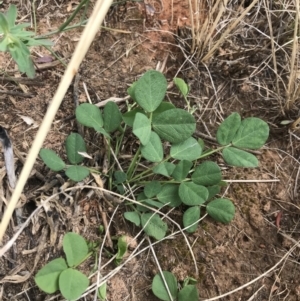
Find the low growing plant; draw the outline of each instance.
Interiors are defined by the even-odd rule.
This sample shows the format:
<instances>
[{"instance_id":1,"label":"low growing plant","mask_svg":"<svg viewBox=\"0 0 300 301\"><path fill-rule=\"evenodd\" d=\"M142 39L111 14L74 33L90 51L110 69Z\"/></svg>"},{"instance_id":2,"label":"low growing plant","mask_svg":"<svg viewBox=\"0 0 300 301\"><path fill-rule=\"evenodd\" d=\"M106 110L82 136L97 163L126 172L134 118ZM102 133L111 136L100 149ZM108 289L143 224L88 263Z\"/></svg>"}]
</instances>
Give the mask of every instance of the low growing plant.
<instances>
[{"instance_id":1,"label":"low growing plant","mask_svg":"<svg viewBox=\"0 0 300 301\"><path fill-rule=\"evenodd\" d=\"M25 72L29 78L33 78L35 75L35 71L33 62L30 55L29 47L34 46L51 46L52 42L48 40L44 39L36 39L33 32L23 30L31 24L27 23L16 24L17 14L17 9L15 5L10 5L6 13L0 13L0 51L4 52L8 51L17 64L20 72Z\"/></svg>"},{"instance_id":2,"label":"low growing plant","mask_svg":"<svg viewBox=\"0 0 300 301\"><path fill-rule=\"evenodd\" d=\"M184 211L183 218L183 224L187 232L194 232L197 228L201 210L205 208L207 213L215 220L224 223L230 222L234 218L235 207L230 199L216 197L222 186L227 185L222 179L221 170L217 163L205 159L210 155L220 153L227 164L233 166L251 168L258 166L258 159L246 149L254 150L261 148L265 143L269 134L269 128L266 122L258 118L249 117L242 120L238 113L232 113L218 127L216 137L219 147L213 149L205 148L203 141L193 137L196 127L196 121L192 114L164 100L167 89L167 81L163 74L157 71L149 70L129 88L128 92L134 102L134 107L128 106L128 111L122 114L115 102L108 102L102 112L97 106L87 103L82 104L76 108L76 118L82 125L92 128L104 136L108 144L114 151L116 157L120 158L124 139L132 132L136 140L138 147L131 161L121 162L122 170L118 170L113 156L109 156L110 172L105 176L109 178L109 189L124 194L129 194L128 184L136 191L135 197L141 204L126 203L128 210L124 213L124 217L137 226L141 226L147 234L158 240L163 238L168 230L168 226L158 213L153 213L149 206L158 210L167 205L171 207L181 206ZM86 148L83 138L78 134L73 133L66 140L67 157L73 166L67 166L52 150L42 149L40 154L46 165L51 169L55 171L65 170L68 177L73 180L80 181L87 177L92 168L80 165L84 159ZM187 101L188 87L182 79L175 79L175 83Z\"/></svg>"}]
</instances>

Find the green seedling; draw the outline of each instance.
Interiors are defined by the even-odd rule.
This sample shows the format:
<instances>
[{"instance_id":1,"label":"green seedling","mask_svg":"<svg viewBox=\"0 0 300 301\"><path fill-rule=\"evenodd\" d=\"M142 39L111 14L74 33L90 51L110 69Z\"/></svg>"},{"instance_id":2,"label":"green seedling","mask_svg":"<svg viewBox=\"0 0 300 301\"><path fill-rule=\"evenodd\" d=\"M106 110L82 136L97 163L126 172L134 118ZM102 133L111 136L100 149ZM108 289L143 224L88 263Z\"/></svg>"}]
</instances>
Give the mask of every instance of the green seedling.
<instances>
[{"instance_id":1,"label":"green seedling","mask_svg":"<svg viewBox=\"0 0 300 301\"><path fill-rule=\"evenodd\" d=\"M90 255L87 243L82 236L74 233L68 233L64 236L63 243L63 248L67 259L59 258L53 260L44 266L35 276L35 281L38 287L43 291L49 294L54 293L59 290L64 298L68 300L77 300L87 288L89 284L89 279L82 273L75 268L87 259Z\"/></svg>"},{"instance_id":2,"label":"green seedling","mask_svg":"<svg viewBox=\"0 0 300 301\"><path fill-rule=\"evenodd\" d=\"M178 289L179 285L175 276L171 273L167 271L163 271L162 274L158 274L153 278L152 285L152 291L156 297L157 297L161 300L166 301L197 301L199 300L197 288L196 289L194 278L191 285L190 283L192 278L186 279L183 284L183 286L181 290Z\"/></svg>"},{"instance_id":3,"label":"green seedling","mask_svg":"<svg viewBox=\"0 0 300 301\"><path fill-rule=\"evenodd\" d=\"M265 143L269 134L269 128L266 122L258 118L252 117L242 119L238 113L232 113L218 127L216 137L219 147L212 149L207 149L202 140L193 137L196 127L195 117L189 112L178 108L164 100L167 89L167 81L163 74L153 70L149 70L129 88L128 92L135 104L134 108L130 107L127 112L121 114L116 103L108 102L102 112L97 106L86 103L76 107L76 118L82 125L92 128L104 136L108 144L114 151L116 158L122 157L121 151L125 135L133 134L139 146L129 163L122 163L124 170L118 170L114 157L109 155L110 171L108 175L109 179L109 189L126 195L129 185L134 188L139 205L128 204L124 217L135 225L143 228L146 234L158 240L166 235L168 228L167 222L163 221L158 213L153 213L152 207L157 210L165 206L176 207L180 206L184 211L182 223L187 232L194 232L197 228L203 209L215 220L224 223L228 223L234 218L235 207L232 201L226 198L217 197L222 187L227 185L222 179L221 170L217 163L206 159L210 155L219 153L227 164L231 166L251 168L257 167L259 163L257 159L249 150L255 150L261 148ZM80 181L89 174L89 168L81 166L66 167L65 163L50 150L41 150L40 155L48 167L56 171L66 169L67 176L74 180ZM81 163L83 159L78 151L85 152L84 140L77 134L67 145L67 154L69 161L73 164ZM177 78L175 82L183 95L187 98L188 88L184 81ZM143 170L137 168L142 162Z\"/></svg>"},{"instance_id":4,"label":"green seedling","mask_svg":"<svg viewBox=\"0 0 300 301\"><path fill-rule=\"evenodd\" d=\"M15 5L10 5L6 13L0 13L0 51L4 52L8 51L17 64L20 71L26 73L28 77L33 78L35 75L35 71L33 62L30 55L29 47L34 46L43 46L47 47L52 45L51 41L43 39L36 39L33 32L23 30L31 24L27 23L16 24L17 14L17 9Z\"/></svg>"}]
</instances>

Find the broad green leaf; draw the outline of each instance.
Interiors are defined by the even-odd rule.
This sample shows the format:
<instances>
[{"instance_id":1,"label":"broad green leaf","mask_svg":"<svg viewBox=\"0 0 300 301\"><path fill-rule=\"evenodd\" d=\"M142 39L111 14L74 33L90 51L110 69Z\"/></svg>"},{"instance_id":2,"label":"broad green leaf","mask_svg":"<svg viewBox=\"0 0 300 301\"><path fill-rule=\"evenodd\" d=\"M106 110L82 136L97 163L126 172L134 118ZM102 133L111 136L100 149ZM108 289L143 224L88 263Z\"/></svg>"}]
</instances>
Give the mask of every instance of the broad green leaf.
<instances>
[{"instance_id":1,"label":"broad green leaf","mask_svg":"<svg viewBox=\"0 0 300 301\"><path fill-rule=\"evenodd\" d=\"M83 166L74 165L69 167L68 167L65 172L68 177L69 178L74 181L77 182L79 182L86 178L89 174L89 169Z\"/></svg>"},{"instance_id":2,"label":"broad green leaf","mask_svg":"<svg viewBox=\"0 0 300 301\"><path fill-rule=\"evenodd\" d=\"M151 162L160 162L163 158L163 148L162 143L159 137L155 132L151 132L149 141L146 145L142 145L141 148L141 153L144 158Z\"/></svg>"},{"instance_id":3,"label":"broad green leaf","mask_svg":"<svg viewBox=\"0 0 300 301\"><path fill-rule=\"evenodd\" d=\"M197 184L205 186L211 186L219 183L220 182L222 177L220 168L217 164L211 161L206 161L196 167L195 171L192 175L192 181Z\"/></svg>"},{"instance_id":4,"label":"broad green leaf","mask_svg":"<svg viewBox=\"0 0 300 301\"><path fill-rule=\"evenodd\" d=\"M157 194L157 198L160 202L164 204L168 204L168 206L175 207L179 206L181 204L181 200L178 193L179 185L177 184L173 184L170 183L163 185L161 190L160 193Z\"/></svg>"},{"instance_id":5,"label":"broad green leaf","mask_svg":"<svg viewBox=\"0 0 300 301\"><path fill-rule=\"evenodd\" d=\"M195 207L191 207L186 210L183 215L183 222L184 228L188 227L190 227L185 230L190 233L191 233L195 232L198 226L200 217L200 207L198 206L193 206ZM193 226L190 226L191 225Z\"/></svg>"},{"instance_id":6,"label":"broad green leaf","mask_svg":"<svg viewBox=\"0 0 300 301\"><path fill-rule=\"evenodd\" d=\"M191 161L185 160L181 160L176 166L172 174L172 176L175 180L180 182L180 181L184 180L187 176L193 164Z\"/></svg>"},{"instance_id":7,"label":"broad green leaf","mask_svg":"<svg viewBox=\"0 0 300 301\"><path fill-rule=\"evenodd\" d=\"M202 150L202 149L200 145L196 139L192 137L189 137L188 139L182 142L177 144L173 144L171 147L170 153L171 157L180 160L186 160L193 161L197 159L201 156Z\"/></svg>"},{"instance_id":8,"label":"broad green leaf","mask_svg":"<svg viewBox=\"0 0 300 301\"><path fill-rule=\"evenodd\" d=\"M122 235L124 236L119 237L118 240L118 249L115 260L116 265L119 265L121 262L123 258L127 251L127 246L128 246L126 238L126 236Z\"/></svg>"},{"instance_id":9,"label":"broad green leaf","mask_svg":"<svg viewBox=\"0 0 300 301\"><path fill-rule=\"evenodd\" d=\"M162 221L159 215L158 214L148 213L143 213L141 217L141 223L143 228L147 235L153 237L157 240L159 240L165 237L167 229L168 228L166 223Z\"/></svg>"},{"instance_id":10,"label":"broad green leaf","mask_svg":"<svg viewBox=\"0 0 300 301\"><path fill-rule=\"evenodd\" d=\"M206 207L207 212L211 217L217 221L224 223L228 223L234 218L235 212L235 207L233 203L228 199L222 198L218 198L208 203Z\"/></svg>"},{"instance_id":11,"label":"broad green leaf","mask_svg":"<svg viewBox=\"0 0 300 301\"><path fill-rule=\"evenodd\" d=\"M196 184L192 182L182 182L179 187L179 191L178 191L181 201L185 204L190 206L194 206L203 204L207 199L209 194L207 189L203 186Z\"/></svg>"},{"instance_id":12,"label":"broad green leaf","mask_svg":"<svg viewBox=\"0 0 300 301\"><path fill-rule=\"evenodd\" d=\"M59 171L65 168L65 164L61 158L52 150L48 149L41 149L39 154L42 159L48 168L49 167L51 170L55 171Z\"/></svg>"},{"instance_id":13,"label":"broad green leaf","mask_svg":"<svg viewBox=\"0 0 300 301\"><path fill-rule=\"evenodd\" d=\"M257 158L252 154L248 152L232 147L226 147L228 148L224 148L222 152L224 159L228 165L232 165L233 166L250 168L257 167L259 163Z\"/></svg>"},{"instance_id":14,"label":"broad green leaf","mask_svg":"<svg viewBox=\"0 0 300 301\"><path fill-rule=\"evenodd\" d=\"M123 114L122 118L126 125L131 126L129 127L133 127L133 125L135 118L136 114L139 113L145 114L145 112L140 108L136 108L132 110Z\"/></svg>"},{"instance_id":15,"label":"broad green leaf","mask_svg":"<svg viewBox=\"0 0 300 301\"><path fill-rule=\"evenodd\" d=\"M163 203L156 201L155 201L151 199L147 199L143 201L142 202L142 203L152 208L157 208L159 209L163 207L164 205Z\"/></svg>"},{"instance_id":16,"label":"broad green leaf","mask_svg":"<svg viewBox=\"0 0 300 301\"><path fill-rule=\"evenodd\" d=\"M250 117L243 120L232 142L233 145L240 148L257 149L263 146L267 140L269 135L269 128L268 124L264 121L258 118Z\"/></svg>"},{"instance_id":17,"label":"broad green leaf","mask_svg":"<svg viewBox=\"0 0 300 301\"><path fill-rule=\"evenodd\" d=\"M82 273L80 271L70 268L66 270L65 270L60 274L59 279L59 286L62 296L68 300L77 300L85 291L88 287L89 283L89 279Z\"/></svg>"},{"instance_id":18,"label":"broad green leaf","mask_svg":"<svg viewBox=\"0 0 300 301\"><path fill-rule=\"evenodd\" d=\"M169 296L168 292L166 288L165 283L166 281L168 288L173 300L176 300L178 292L177 284L177 280L174 275L170 272L166 271L163 271L163 276L164 276L165 282L162 277L160 274L155 275L152 282L152 290L153 294L161 300L166 301L172 301ZM187 298L185 301L189 301Z\"/></svg>"},{"instance_id":19,"label":"broad green leaf","mask_svg":"<svg viewBox=\"0 0 300 301\"><path fill-rule=\"evenodd\" d=\"M136 137L139 138L139 139L142 144L142 145L146 145L149 142L151 133L151 123L149 119L145 115L141 113L137 113L134 120L133 127L133 132Z\"/></svg>"},{"instance_id":20,"label":"broad green leaf","mask_svg":"<svg viewBox=\"0 0 300 301\"><path fill-rule=\"evenodd\" d=\"M218 143L222 145L226 145L230 143L231 143L239 128L241 124L241 116L237 113L233 113L227 117L220 125L218 128L216 136Z\"/></svg>"},{"instance_id":21,"label":"broad green leaf","mask_svg":"<svg viewBox=\"0 0 300 301\"><path fill-rule=\"evenodd\" d=\"M198 301L199 299L198 293L197 289L195 285L187 285L183 287L178 294L178 301Z\"/></svg>"},{"instance_id":22,"label":"broad green leaf","mask_svg":"<svg viewBox=\"0 0 300 301\"><path fill-rule=\"evenodd\" d=\"M85 239L80 235L72 232L69 232L64 236L63 241L63 249L66 255L67 262L69 266L69 267L73 267L77 265L83 261L86 257L88 253L88 247Z\"/></svg>"},{"instance_id":23,"label":"broad green leaf","mask_svg":"<svg viewBox=\"0 0 300 301\"><path fill-rule=\"evenodd\" d=\"M153 113L153 117L154 117L163 112L168 110L176 108L172 103L163 101L159 106Z\"/></svg>"},{"instance_id":24,"label":"broad green leaf","mask_svg":"<svg viewBox=\"0 0 300 301\"><path fill-rule=\"evenodd\" d=\"M153 168L153 173L162 175L166 177L170 177L173 172L175 168L175 164L168 162L163 162L157 165Z\"/></svg>"},{"instance_id":25,"label":"broad green leaf","mask_svg":"<svg viewBox=\"0 0 300 301\"><path fill-rule=\"evenodd\" d=\"M189 87L188 86L183 79L175 77L173 80L175 84L179 90L183 95L185 97L186 97L189 91Z\"/></svg>"},{"instance_id":26,"label":"broad green leaf","mask_svg":"<svg viewBox=\"0 0 300 301\"><path fill-rule=\"evenodd\" d=\"M159 114L153 118L152 122L154 131L163 139L175 144L175 143L179 143L184 141L190 137L194 132L196 128L196 123L194 118L191 114L184 110L180 109L170 109Z\"/></svg>"},{"instance_id":27,"label":"broad green leaf","mask_svg":"<svg viewBox=\"0 0 300 301\"><path fill-rule=\"evenodd\" d=\"M156 181L152 181L148 183L147 183L144 188L144 193L147 198L151 198L155 196L160 192L162 187L160 183L161 182Z\"/></svg>"},{"instance_id":28,"label":"broad green leaf","mask_svg":"<svg viewBox=\"0 0 300 301\"><path fill-rule=\"evenodd\" d=\"M133 223L137 226L140 226L140 216L137 212L133 211L129 212L125 212L124 214L124 218Z\"/></svg>"},{"instance_id":29,"label":"broad green leaf","mask_svg":"<svg viewBox=\"0 0 300 301\"><path fill-rule=\"evenodd\" d=\"M103 120L102 115L100 109L96 106L92 104L88 103L84 103L78 106L77 107L75 113L77 121L83 125L88 127L95 128L95 127L99 128L103 127Z\"/></svg>"},{"instance_id":30,"label":"broad green leaf","mask_svg":"<svg viewBox=\"0 0 300 301\"><path fill-rule=\"evenodd\" d=\"M110 101L104 106L103 113L103 126L106 132L111 133L109 132L113 132L118 129L121 123L122 119L122 115L116 103L111 101Z\"/></svg>"},{"instance_id":31,"label":"broad green leaf","mask_svg":"<svg viewBox=\"0 0 300 301\"><path fill-rule=\"evenodd\" d=\"M152 112L156 110L161 103L164 98L167 88L167 82L163 74L157 71L153 70L149 70L139 79L134 87L134 93L135 101L147 112Z\"/></svg>"},{"instance_id":32,"label":"broad green leaf","mask_svg":"<svg viewBox=\"0 0 300 301\"><path fill-rule=\"evenodd\" d=\"M7 21L10 28L12 28L15 24L15 23L17 16L17 7L14 5L10 5L7 11L6 16Z\"/></svg>"},{"instance_id":33,"label":"broad green leaf","mask_svg":"<svg viewBox=\"0 0 300 301\"><path fill-rule=\"evenodd\" d=\"M127 179L127 174L122 171L115 171L114 174L115 184L119 184L124 183Z\"/></svg>"},{"instance_id":34,"label":"broad green leaf","mask_svg":"<svg viewBox=\"0 0 300 301\"><path fill-rule=\"evenodd\" d=\"M77 133L73 133L69 135L66 140L66 149L68 160L73 164L77 164L82 162L84 158L77 152L86 152L86 146L84 141L82 137Z\"/></svg>"},{"instance_id":35,"label":"broad green leaf","mask_svg":"<svg viewBox=\"0 0 300 301\"><path fill-rule=\"evenodd\" d=\"M46 293L51 294L56 292L59 288L59 284L58 282L60 273L68 268L68 267L64 259L62 258L58 258L51 261L44 266L36 275L34 279L37 285L40 289Z\"/></svg>"}]
</instances>

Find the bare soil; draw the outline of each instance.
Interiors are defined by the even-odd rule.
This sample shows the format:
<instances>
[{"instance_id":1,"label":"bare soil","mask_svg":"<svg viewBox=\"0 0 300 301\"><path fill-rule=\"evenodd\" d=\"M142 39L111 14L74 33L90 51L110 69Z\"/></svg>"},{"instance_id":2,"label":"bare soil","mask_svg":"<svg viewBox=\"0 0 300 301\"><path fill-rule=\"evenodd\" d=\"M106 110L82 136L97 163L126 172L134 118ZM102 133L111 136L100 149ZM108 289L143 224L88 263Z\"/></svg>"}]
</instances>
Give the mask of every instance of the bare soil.
<instances>
[{"instance_id":1,"label":"bare soil","mask_svg":"<svg viewBox=\"0 0 300 301\"><path fill-rule=\"evenodd\" d=\"M226 41L215 57L205 66L195 59L186 60L189 48L184 46L183 29L190 24L188 0L149 0L147 8L143 2L126 1L112 6L106 18L105 25L98 33L79 71L78 85L73 83L66 95L44 144L64 157L64 141L71 131L79 131L74 118L74 96L80 103L87 101L87 91L94 104L110 98L125 98L128 86L149 69L160 68L170 83L175 75L182 77L189 83L192 102L196 109L197 130L208 145L215 146L206 136L214 137L218 124L233 111L239 112L243 117L256 116L264 119L272 130L267 146L259 153L260 167L256 169L239 169L226 166L220 157L215 158L222 168L225 180L233 180L221 193L232 200L236 207L236 216L229 225L220 224L207 217L203 220L194 234L188 236L200 272L197 276L191 256L183 237L179 235L155 245L154 249L163 270L172 271L181 282L188 276L196 278L200 300L206 300L223 294L245 285L245 287L219 300L284 300L295 301L300 300L300 247L291 249L300 237L300 209L298 182L299 161L298 132L279 125L280 120L295 117L296 108L284 117L275 98L270 98L249 80L247 66L243 65L233 68L231 64L219 65L221 59L236 60L234 47ZM50 260L62 255L62 238L67 231L75 231L91 241L102 241L97 227L103 224L103 217L109 220L114 209L94 195L89 201L85 192L75 189L70 198L64 194L50 201L48 207L35 216L17 240L16 244L0 259L0 300L49 300L54 296L49 296L40 291L35 284L33 275ZM24 80L8 54L0 54L0 67L2 71L0 93L0 125L6 128L14 144L17 170L19 174L36 133L65 69L48 51L42 48L34 48L31 54L37 65L37 78L25 82L7 81L8 77ZM118 301L125 300L159 300L151 293L151 280L158 270L151 252L146 251L135 258L108 281L108 300ZM23 214L25 218L47 197L59 191L60 187L71 185L63 175L50 172L39 158L24 190ZM42 35L57 29L77 6L79 1L36 1L38 34ZM50 37L55 44L53 49L67 64L83 29L79 27ZM122 233L132 238L138 231L122 217L125 207L120 206L113 220L111 231L112 236ZM87 130L84 135L91 156L101 156L105 147L100 137ZM1 153L0 158L1 190L0 217L6 207L4 199L8 199L11 194L7 188L3 158ZM22 22L30 20L30 2L8 1L17 5ZM186 103L172 87L168 92L168 99L183 109ZM7 242L16 231L16 220L12 220L3 242ZM260 64L256 53L251 52L246 61L256 66ZM280 260L290 249L291 253L284 261L269 273L263 274ZM182 213L179 208L173 214L173 218L180 224ZM92 260L82 268L87 274L94 264ZM51 56L52 62L42 63L39 59ZM272 75L265 73L265 82L271 81ZM119 105L122 110L127 104L120 100ZM102 272L104 274L115 267L111 265ZM94 295L90 294L82 300L92 300ZM6 11L7 3L0 6L1 11ZM250 284L246 284L261 275L260 279ZM53 300L63 300L58 294ZM89 14L95 1L91 0ZM96 181L90 179L89 184Z\"/></svg>"}]
</instances>

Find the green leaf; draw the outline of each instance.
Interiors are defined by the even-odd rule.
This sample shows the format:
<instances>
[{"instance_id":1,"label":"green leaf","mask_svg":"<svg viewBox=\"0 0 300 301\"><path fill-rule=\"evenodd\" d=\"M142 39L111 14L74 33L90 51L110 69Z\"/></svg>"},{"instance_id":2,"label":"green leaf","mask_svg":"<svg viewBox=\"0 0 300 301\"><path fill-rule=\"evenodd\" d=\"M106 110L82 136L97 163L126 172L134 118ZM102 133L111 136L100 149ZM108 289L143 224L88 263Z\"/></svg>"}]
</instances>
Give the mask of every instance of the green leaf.
<instances>
[{"instance_id":1,"label":"green leaf","mask_svg":"<svg viewBox=\"0 0 300 301\"><path fill-rule=\"evenodd\" d=\"M178 301L198 301L199 299L198 293L197 289L195 285L187 285L179 292L178 297Z\"/></svg>"},{"instance_id":2,"label":"green leaf","mask_svg":"<svg viewBox=\"0 0 300 301\"><path fill-rule=\"evenodd\" d=\"M195 232L198 226L200 217L200 207L198 206L193 206L195 207L191 207L186 210L183 215L183 222L184 228L188 227L190 227L185 230L190 233L191 233ZM190 226L191 225L193 226Z\"/></svg>"},{"instance_id":3,"label":"green leaf","mask_svg":"<svg viewBox=\"0 0 300 301\"><path fill-rule=\"evenodd\" d=\"M269 128L268 124L264 121L258 118L250 117L243 120L232 142L233 145L240 148L257 149L263 146L267 140L269 135Z\"/></svg>"},{"instance_id":4,"label":"green leaf","mask_svg":"<svg viewBox=\"0 0 300 301\"><path fill-rule=\"evenodd\" d=\"M171 109L161 113L154 117L152 122L154 131L162 138L172 143L179 143L184 141L190 137L194 132L196 128L196 123L194 118L191 114L184 110L180 109Z\"/></svg>"},{"instance_id":5,"label":"green leaf","mask_svg":"<svg viewBox=\"0 0 300 301\"><path fill-rule=\"evenodd\" d=\"M196 184L192 182L182 182L179 187L179 191L178 191L181 201L185 204L191 206L200 205L204 203L207 199L209 194L207 189L203 186Z\"/></svg>"},{"instance_id":6,"label":"green leaf","mask_svg":"<svg viewBox=\"0 0 300 301\"><path fill-rule=\"evenodd\" d=\"M65 270L60 274L59 279L59 286L62 296L68 300L77 300L85 291L88 287L89 283L89 279L82 273L80 271L70 268L66 270Z\"/></svg>"},{"instance_id":7,"label":"green leaf","mask_svg":"<svg viewBox=\"0 0 300 301\"><path fill-rule=\"evenodd\" d=\"M6 16L8 24L10 28L14 26L15 24L15 23L17 16L17 7L14 5L10 5L7 11Z\"/></svg>"},{"instance_id":8,"label":"green leaf","mask_svg":"<svg viewBox=\"0 0 300 301\"><path fill-rule=\"evenodd\" d=\"M152 208L157 208L159 209L163 207L165 205L160 202L156 201L155 201L151 199L147 199L143 201L142 202L142 203Z\"/></svg>"},{"instance_id":9,"label":"green leaf","mask_svg":"<svg viewBox=\"0 0 300 301\"><path fill-rule=\"evenodd\" d=\"M80 235L72 232L69 232L64 236L63 241L63 249L66 255L67 262L69 266L69 267L73 267L77 265L83 261L86 257L88 253L88 247L85 239Z\"/></svg>"},{"instance_id":10,"label":"green leaf","mask_svg":"<svg viewBox=\"0 0 300 301\"><path fill-rule=\"evenodd\" d=\"M155 111L154 111L152 116L154 117L163 112L171 109L175 109L176 108L172 103L163 101Z\"/></svg>"},{"instance_id":11,"label":"green leaf","mask_svg":"<svg viewBox=\"0 0 300 301\"><path fill-rule=\"evenodd\" d=\"M233 113L227 117L220 125L218 128L216 137L219 144L224 145L231 143L239 128L241 124L241 118L239 114L237 113Z\"/></svg>"},{"instance_id":12,"label":"green leaf","mask_svg":"<svg viewBox=\"0 0 300 301\"><path fill-rule=\"evenodd\" d=\"M175 84L179 90L183 95L185 97L186 97L189 91L189 87L188 86L183 79L179 78L176 78L176 76L173 80Z\"/></svg>"},{"instance_id":13,"label":"green leaf","mask_svg":"<svg viewBox=\"0 0 300 301\"><path fill-rule=\"evenodd\" d=\"M87 168L83 166L79 166L75 165L67 168L65 172L68 177L69 178L74 181L77 182L79 182L86 178L89 174L90 173L88 168Z\"/></svg>"},{"instance_id":14,"label":"green leaf","mask_svg":"<svg viewBox=\"0 0 300 301\"><path fill-rule=\"evenodd\" d=\"M115 260L116 265L119 265L121 262L123 258L127 251L127 243L126 236L122 235L124 236L119 237L118 240L118 249Z\"/></svg>"},{"instance_id":15,"label":"green leaf","mask_svg":"<svg viewBox=\"0 0 300 301\"><path fill-rule=\"evenodd\" d=\"M181 204L181 200L179 196L178 189L179 191L179 185L177 184L173 184L170 183L163 185L161 190L160 193L157 194L157 198L160 202L164 204L168 204L168 206L175 207L179 206Z\"/></svg>"},{"instance_id":16,"label":"green leaf","mask_svg":"<svg viewBox=\"0 0 300 301\"><path fill-rule=\"evenodd\" d=\"M182 142L177 144L173 144L171 147L170 154L172 158L180 160L186 160L193 161L197 159L201 156L202 150L201 146L200 145L196 139L192 137L189 137L188 139Z\"/></svg>"},{"instance_id":17,"label":"green leaf","mask_svg":"<svg viewBox=\"0 0 300 301\"><path fill-rule=\"evenodd\" d=\"M135 82L133 82L131 86L127 89L127 92L131 98L135 101L136 101L135 94L134 96L135 87L137 83L137 81Z\"/></svg>"},{"instance_id":18,"label":"green leaf","mask_svg":"<svg viewBox=\"0 0 300 301\"><path fill-rule=\"evenodd\" d=\"M122 171L115 171L114 174L115 182L114 180L115 184L119 184L124 183L127 179L127 174Z\"/></svg>"},{"instance_id":19,"label":"green leaf","mask_svg":"<svg viewBox=\"0 0 300 301\"><path fill-rule=\"evenodd\" d=\"M235 212L235 207L233 203L228 199L222 198L218 198L208 203L206 207L207 212L211 217L217 221L224 223L228 223L234 218Z\"/></svg>"},{"instance_id":20,"label":"green leaf","mask_svg":"<svg viewBox=\"0 0 300 301\"><path fill-rule=\"evenodd\" d=\"M151 70L148 71L139 79L134 87L134 93L135 101L147 112L152 112L156 110L164 98L167 88L167 82L163 74L157 71Z\"/></svg>"},{"instance_id":21,"label":"green leaf","mask_svg":"<svg viewBox=\"0 0 300 301\"><path fill-rule=\"evenodd\" d=\"M151 123L149 119L145 115L141 113L137 113L134 120L133 127L133 132L136 137L139 138L139 139L143 145L145 145L149 142L151 133Z\"/></svg>"},{"instance_id":22,"label":"green leaf","mask_svg":"<svg viewBox=\"0 0 300 301\"><path fill-rule=\"evenodd\" d=\"M1 29L0 33L7 34L9 31L9 25L5 15L2 13L0 13L0 31Z\"/></svg>"},{"instance_id":23,"label":"green leaf","mask_svg":"<svg viewBox=\"0 0 300 301\"><path fill-rule=\"evenodd\" d=\"M137 113L140 113L145 114L145 111L140 108L136 108L132 110L123 114L122 118L126 125L131 126L129 127L133 127L134 120Z\"/></svg>"},{"instance_id":24,"label":"green leaf","mask_svg":"<svg viewBox=\"0 0 300 301\"><path fill-rule=\"evenodd\" d=\"M147 198L151 198L155 196L160 192L162 187L160 183L161 182L156 181L152 181L148 183L147 183L144 188L144 193Z\"/></svg>"},{"instance_id":25,"label":"green leaf","mask_svg":"<svg viewBox=\"0 0 300 301\"><path fill-rule=\"evenodd\" d=\"M172 174L172 176L175 180L180 182L180 181L184 180L187 176L193 164L193 163L187 160L181 160L176 166Z\"/></svg>"},{"instance_id":26,"label":"green leaf","mask_svg":"<svg viewBox=\"0 0 300 301\"><path fill-rule=\"evenodd\" d=\"M27 38L23 38L27 40L26 43L27 46L48 46L50 47L54 45L55 44L51 41L46 39L41 39ZM30 32L26 32L26 34L22 33L21 38L26 35L29 36L34 34ZM20 34L19 35L20 37Z\"/></svg>"},{"instance_id":27,"label":"green leaf","mask_svg":"<svg viewBox=\"0 0 300 301\"><path fill-rule=\"evenodd\" d=\"M103 112L103 116L104 128L108 133L113 132L118 129L121 124L122 119L122 115L116 103L111 101L109 101L104 107Z\"/></svg>"},{"instance_id":28,"label":"green leaf","mask_svg":"<svg viewBox=\"0 0 300 301\"><path fill-rule=\"evenodd\" d=\"M153 173L162 175L168 177L170 177L173 172L175 168L175 164L168 162L163 162L157 165L153 168Z\"/></svg>"},{"instance_id":29,"label":"green leaf","mask_svg":"<svg viewBox=\"0 0 300 301\"><path fill-rule=\"evenodd\" d=\"M66 270L68 268L66 263L64 259L62 258L58 258L51 261L47 264L40 270L39 271L34 278L35 282L40 289L46 293L51 294L56 292L59 288L58 279L59 281L59 275L60 275L62 271Z\"/></svg>"},{"instance_id":30,"label":"green leaf","mask_svg":"<svg viewBox=\"0 0 300 301\"><path fill-rule=\"evenodd\" d=\"M133 223L137 226L140 226L140 216L137 212L133 211L131 212L125 212L124 214L124 218Z\"/></svg>"},{"instance_id":31,"label":"green leaf","mask_svg":"<svg viewBox=\"0 0 300 301\"><path fill-rule=\"evenodd\" d=\"M104 283L98 288L98 292L97 294L99 299L102 301L106 300L107 290L107 286L106 282Z\"/></svg>"},{"instance_id":32,"label":"green leaf","mask_svg":"<svg viewBox=\"0 0 300 301\"><path fill-rule=\"evenodd\" d=\"M250 168L257 167L259 163L257 158L252 154L248 152L232 147L226 147L228 148L224 148L222 152L224 159L228 165L232 165L233 166Z\"/></svg>"},{"instance_id":33,"label":"green leaf","mask_svg":"<svg viewBox=\"0 0 300 301\"><path fill-rule=\"evenodd\" d=\"M42 159L48 168L49 167L51 170L55 171L59 171L65 168L65 164L61 158L52 150L48 149L41 149L39 154Z\"/></svg>"},{"instance_id":34,"label":"green leaf","mask_svg":"<svg viewBox=\"0 0 300 301\"><path fill-rule=\"evenodd\" d=\"M88 103L84 103L78 106L77 107L75 113L77 121L83 125L88 127L95 128L97 131L97 128L102 128L103 126L103 120L102 115L100 109L96 106L92 104Z\"/></svg>"},{"instance_id":35,"label":"green leaf","mask_svg":"<svg viewBox=\"0 0 300 301\"><path fill-rule=\"evenodd\" d=\"M66 140L66 149L68 160L73 164L77 164L82 162L84 158L77 152L86 152L86 146L84 141L82 137L77 133L73 133L69 135Z\"/></svg>"},{"instance_id":36,"label":"green leaf","mask_svg":"<svg viewBox=\"0 0 300 301\"><path fill-rule=\"evenodd\" d=\"M166 223L162 221L159 215L157 214L147 213L143 213L141 217L141 223L143 228L147 235L153 237L157 240L159 240L166 236L167 227L168 228Z\"/></svg>"},{"instance_id":37,"label":"green leaf","mask_svg":"<svg viewBox=\"0 0 300 301\"><path fill-rule=\"evenodd\" d=\"M205 186L211 186L219 183L220 182L222 177L220 168L217 164L211 161L206 161L196 167L195 171L192 175L192 181L197 184Z\"/></svg>"},{"instance_id":38,"label":"green leaf","mask_svg":"<svg viewBox=\"0 0 300 301\"><path fill-rule=\"evenodd\" d=\"M166 301L172 301L170 298L163 279L161 275L159 274L158 274L154 276L152 283L152 290L153 294L161 300ZM162 272L168 288L173 300L177 298L178 291L177 284L177 280L174 275L170 272L166 271ZM185 301L191 301L187 299L186 299Z\"/></svg>"},{"instance_id":39,"label":"green leaf","mask_svg":"<svg viewBox=\"0 0 300 301\"><path fill-rule=\"evenodd\" d=\"M209 193L208 198L208 200L212 199L215 196L220 192L220 185L214 185L212 186L208 186L206 187Z\"/></svg>"},{"instance_id":40,"label":"green leaf","mask_svg":"<svg viewBox=\"0 0 300 301\"><path fill-rule=\"evenodd\" d=\"M155 132L151 132L149 141L146 145L142 145L141 148L141 153L144 158L151 162L158 162L162 161L163 157L163 148L162 143L159 137Z\"/></svg>"}]
</instances>

